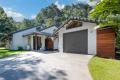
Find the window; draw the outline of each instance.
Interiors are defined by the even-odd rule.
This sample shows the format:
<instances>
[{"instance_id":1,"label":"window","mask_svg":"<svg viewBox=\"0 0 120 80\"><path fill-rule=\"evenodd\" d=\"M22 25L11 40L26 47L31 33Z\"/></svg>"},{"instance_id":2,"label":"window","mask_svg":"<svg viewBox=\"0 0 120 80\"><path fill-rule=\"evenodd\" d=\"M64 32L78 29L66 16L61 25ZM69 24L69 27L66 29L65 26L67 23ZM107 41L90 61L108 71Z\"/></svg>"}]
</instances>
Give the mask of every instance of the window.
<instances>
[{"instance_id":1,"label":"window","mask_svg":"<svg viewBox=\"0 0 120 80\"><path fill-rule=\"evenodd\" d=\"M77 27L81 27L82 26L82 22L80 21L73 21L67 25L66 29L76 28Z\"/></svg>"}]
</instances>

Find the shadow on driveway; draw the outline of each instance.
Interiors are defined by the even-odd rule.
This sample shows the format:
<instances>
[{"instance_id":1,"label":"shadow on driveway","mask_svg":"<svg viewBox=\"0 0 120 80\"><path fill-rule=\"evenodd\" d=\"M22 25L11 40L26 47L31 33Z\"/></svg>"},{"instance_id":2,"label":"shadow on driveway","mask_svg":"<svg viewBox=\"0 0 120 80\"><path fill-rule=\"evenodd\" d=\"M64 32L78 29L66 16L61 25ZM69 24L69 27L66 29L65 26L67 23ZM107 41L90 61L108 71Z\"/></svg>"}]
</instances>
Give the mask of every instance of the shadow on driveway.
<instances>
[{"instance_id":1,"label":"shadow on driveway","mask_svg":"<svg viewBox=\"0 0 120 80\"><path fill-rule=\"evenodd\" d=\"M37 71L30 71L19 69L15 69L17 70L9 70L5 72L0 75L0 80L68 80L64 77L68 75L63 71L61 70L58 70L54 72L46 72L45 70L43 74L39 74L39 72L37 75Z\"/></svg>"},{"instance_id":2,"label":"shadow on driveway","mask_svg":"<svg viewBox=\"0 0 120 80\"><path fill-rule=\"evenodd\" d=\"M45 63L45 61L43 61L38 55L38 57L27 54L27 56L26 54L23 58L23 56L18 56L13 59L8 59L7 61L7 59L0 61L0 80L67 80L66 76L67 78L67 76L66 72L64 70L54 69L50 71L46 71L48 70L41 67L38 67L42 64L40 63ZM28 58L24 58L25 56Z\"/></svg>"}]
</instances>

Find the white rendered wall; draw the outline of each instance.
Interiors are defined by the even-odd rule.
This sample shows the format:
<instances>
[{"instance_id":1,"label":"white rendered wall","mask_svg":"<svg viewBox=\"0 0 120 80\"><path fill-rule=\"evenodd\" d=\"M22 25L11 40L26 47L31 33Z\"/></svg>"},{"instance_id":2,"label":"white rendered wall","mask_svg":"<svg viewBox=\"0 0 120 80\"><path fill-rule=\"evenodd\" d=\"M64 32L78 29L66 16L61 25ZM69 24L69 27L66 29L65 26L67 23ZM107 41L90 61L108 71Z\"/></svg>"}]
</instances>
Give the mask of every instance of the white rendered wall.
<instances>
[{"instance_id":1,"label":"white rendered wall","mask_svg":"<svg viewBox=\"0 0 120 80\"><path fill-rule=\"evenodd\" d=\"M55 38L54 41L54 49L58 49L58 40L59 42L58 38Z\"/></svg>"},{"instance_id":2,"label":"white rendered wall","mask_svg":"<svg viewBox=\"0 0 120 80\"><path fill-rule=\"evenodd\" d=\"M19 32L13 34L12 46L11 49L16 50L17 50L19 46L24 48L25 50L27 48L28 44L28 36L23 37L23 35L30 34L28 33L36 32L36 28L33 28ZM41 50L45 50L45 40L46 36L44 35L36 35L41 37L41 41L42 45ZM31 50L33 50L33 36L35 35L30 35L31 44L30 45Z\"/></svg>"},{"instance_id":3,"label":"white rendered wall","mask_svg":"<svg viewBox=\"0 0 120 80\"><path fill-rule=\"evenodd\" d=\"M66 24L61 30L60 28L59 35L59 51L62 52L63 52L63 33L66 33L78 31L88 29L88 54L96 54L96 29L93 28L98 25L94 24L96 23L83 22L83 25L80 27L69 29L66 30Z\"/></svg>"},{"instance_id":4,"label":"white rendered wall","mask_svg":"<svg viewBox=\"0 0 120 80\"><path fill-rule=\"evenodd\" d=\"M27 30L26 30L16 33L13 34L13 38L12 45L11 49L16 50L17 50L19 46L24 48L25 50L27 46L28 44L27 40L28 42L27 37L23 37L23 35L28 34L32 32L35 32L36 30L36 28L32 28Z\"/></svg>"},{"instance_id":5,"label":"white rendered wall","mask_svg":"<svg viewBox=\"0 0 120 80\"><path fill-rule=\"evenodd\" d=\"M31 50L33 50L33 35L31 35Z\"/></svg>"},{"instance_id":6,"label":"white rendered wall","mask_svg":"<svg viewBox=\"0 0 120 80\"><path fill-rule=\"evenodd\" d=\"M41 50L45 50L45 40L46 36L42 35L41 37L41 41L42 45Z\"/></svg>"}]
</instances>

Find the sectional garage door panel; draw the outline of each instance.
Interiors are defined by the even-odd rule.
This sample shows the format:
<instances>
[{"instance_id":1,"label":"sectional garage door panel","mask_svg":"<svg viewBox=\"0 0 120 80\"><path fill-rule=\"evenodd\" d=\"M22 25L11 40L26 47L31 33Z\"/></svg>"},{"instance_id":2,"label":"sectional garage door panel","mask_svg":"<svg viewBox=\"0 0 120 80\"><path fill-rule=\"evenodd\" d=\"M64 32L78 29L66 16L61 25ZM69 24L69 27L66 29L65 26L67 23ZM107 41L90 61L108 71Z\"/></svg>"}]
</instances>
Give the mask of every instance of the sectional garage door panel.
<instances>
[{"instance_id":1,"label":"sectional garage door panel","mask_svg":"<svg viewBox=\"0 0 120 80\"><path fill-rule=\"evenodd\" d=\"M63 34L63 51L69 53L76 53L87 54L88 52L88 30L81 30L83 31L79 31L68 33Z\"/></svg>"}]
</instances>

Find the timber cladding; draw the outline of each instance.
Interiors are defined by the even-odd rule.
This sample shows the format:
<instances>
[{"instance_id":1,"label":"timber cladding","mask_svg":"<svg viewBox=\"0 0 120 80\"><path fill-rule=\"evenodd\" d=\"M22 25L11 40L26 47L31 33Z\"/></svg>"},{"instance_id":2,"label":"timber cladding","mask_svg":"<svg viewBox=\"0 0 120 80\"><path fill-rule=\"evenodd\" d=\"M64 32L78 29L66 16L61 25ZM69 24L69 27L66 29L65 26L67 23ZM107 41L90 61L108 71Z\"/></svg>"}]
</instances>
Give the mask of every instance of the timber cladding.
<instances>
[{"instance_id":1,"label":"timber cladding","mask_svg":"<svg viewBox=\"0 0 120 80\"><path fill-rule=\"evenodd\" d=\"M108 29L97 29L97 55L101 57L108 58L115 58L115 35L114 31L110 28L106 28Z\"/></svg>"}]
</instances>

